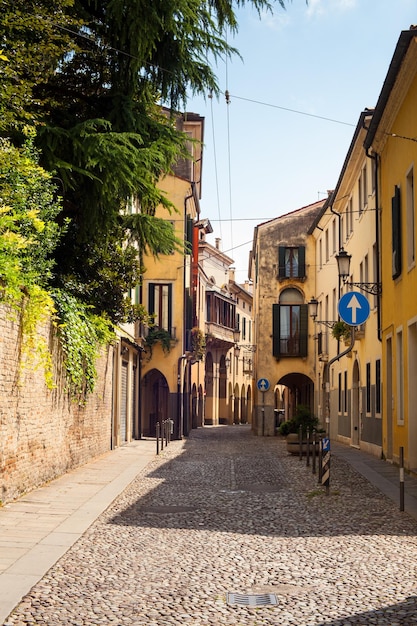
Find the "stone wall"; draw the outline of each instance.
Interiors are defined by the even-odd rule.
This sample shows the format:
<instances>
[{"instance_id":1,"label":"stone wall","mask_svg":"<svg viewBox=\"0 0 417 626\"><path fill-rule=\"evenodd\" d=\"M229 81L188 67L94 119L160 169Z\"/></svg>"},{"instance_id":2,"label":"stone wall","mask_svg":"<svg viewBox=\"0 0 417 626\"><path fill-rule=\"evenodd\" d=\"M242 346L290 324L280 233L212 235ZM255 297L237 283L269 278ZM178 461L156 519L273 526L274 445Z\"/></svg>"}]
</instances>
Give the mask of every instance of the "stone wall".
<instances>
[{"instance_id":1,"label":"stone wall","mask_svg":"<svg viewBox=\"0 0 417 626\"><path fill-rule=\"evenodd\" d=\"M46 387L43 368L20 368L20 325L4 307L0 307L0 503L10 501L31 490L108 451L111 445L112 379L112 349L104 351L97 364L98 379L95 391L88 399L84 406L71 401L65 390L65 379L62 373L62 361L58 342L50 325L46 325L39 331L49 343L53 358L55 388L51 390Z\"/></svg>"}]
</instances>

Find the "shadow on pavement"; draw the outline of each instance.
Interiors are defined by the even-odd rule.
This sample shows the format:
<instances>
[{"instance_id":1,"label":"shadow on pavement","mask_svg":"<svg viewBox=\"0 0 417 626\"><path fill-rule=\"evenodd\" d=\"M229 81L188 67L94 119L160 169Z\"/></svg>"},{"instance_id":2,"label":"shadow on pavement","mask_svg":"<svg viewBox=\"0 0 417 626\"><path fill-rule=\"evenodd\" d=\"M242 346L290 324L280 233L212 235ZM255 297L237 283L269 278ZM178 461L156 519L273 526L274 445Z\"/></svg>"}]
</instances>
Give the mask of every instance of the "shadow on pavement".
<instances>
[{"instance_id":1,"label":"shadow on pavement","mask_svg":"<svg viewBox=\"0 0 417 626\"><path fill-rule=\"evenodd\" d=\"M318 626L342 626L361 625L384 624L391 625L396 624L404 626L414 626L417 622L417 598L413 596L408 598L403 602L392 605L373 611L366 612L330 621L321 622ZM381 622L382 618L385 621Z\"/></svg>"},{"instance_id":2,"label":"shadow on pavement","mask_svg":"<svg viewBox=\"0 0 417 626\"><path fill-rule=\"evenodd\" d=\"M332 467L330 495L326 496L311 468L306 466L306 461L290 455L286 451L285 441L280 438L262 438L254 436L248 426L206 428L195 431L184 444L183 452L161 464L130 487L138 492L138 499L111 518L110 523L126 526L185 529L279 537L319 537L343 535L416 535L417 523L406 514L399 512L391 501L340 458L332 457ZM169 457L169 447L165 452Z\"/></svg>"}]
</instances>

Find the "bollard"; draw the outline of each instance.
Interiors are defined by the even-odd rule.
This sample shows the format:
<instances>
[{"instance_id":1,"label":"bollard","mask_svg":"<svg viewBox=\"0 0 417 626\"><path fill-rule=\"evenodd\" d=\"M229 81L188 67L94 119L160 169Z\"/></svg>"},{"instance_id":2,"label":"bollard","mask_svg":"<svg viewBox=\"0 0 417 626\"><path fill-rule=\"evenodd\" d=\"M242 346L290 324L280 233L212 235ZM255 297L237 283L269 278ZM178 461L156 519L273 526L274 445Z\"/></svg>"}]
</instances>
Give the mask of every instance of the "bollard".
<instances>
[{"instance_id":1,"label":"bollard","mask_svg":"<svg viewBox=\"0 0 417 626\"><path fill-rule=\"evenodd\" d=\"M322 485L324 485L326 489L326 495L329 495L330 489L330 463L331 459L330 444L330 438L326 437L322 439Z\"/></svg>"},{"instance_id":2,"label":"bollard","mask_svg":"<svg viewBox=\"0 0 417 626\"><path fill-rule=\"evenodd\" d=\"M316 472L316 433L315 429L313 429L312 436L312 441L313 445L312 452L312 473L315 474Z\"/></svg>"},{"instance_id":3,"label":"bollard","mask_svg":"<svg viewBox=\"0 0 417 626\"><path fill-rule=\"evenodd\" d=\"M318 462L318 484L322 484L322 437L320 434L319 439L319 448L318 453L319 451Z\"/></svg>"},{"instance_id":4,"label":"bollard","mask_svg":"<svg viewBox=\"0 0 417 626\"><path fill-rule=\"evenodd\" d=\"M310 465L310 431L309 427L307 427L306 434L306 466L309 467Z\"/></svg>"},{"instance_id":5,"label":"bollard","mask_svg":"<svg viewBox=\"0 0 417 626\"><path fill-rule=\"evenodd\" d=\"M163 420L161 424L161 452L164 448L164 437L165 421Z\"/></svg>"},{"instance_id":6,"label":"bollard","mask_svg":"<svg viewBox=\"0 0 417 626\"><path fill-rule=\"evenodd\" d=\"M404 448L402 445L399 450L400 452L400 464L399 462L400 468L400 511L404 512L404 457Z\"/></svg>"},{"instance_id":7,"label":"bollard","mask_svg":"<svg viewBox=\"0 0 417 626\"><path fill-rule=\"evenodd\" d=\"M300 424L299 431L299 459L301 462L302 458L302 427Z\"/></svg>"},{"instance_id":8,"label":"bollard","mask_svg":"<svg viewBox=\"0 0 417 626\"><path fill-rule=\"evenodd\" d=\"M159 455L159 443L160 429L160 425L158 421L156 424L156 454Z\"/></svg>"}]
</instances>

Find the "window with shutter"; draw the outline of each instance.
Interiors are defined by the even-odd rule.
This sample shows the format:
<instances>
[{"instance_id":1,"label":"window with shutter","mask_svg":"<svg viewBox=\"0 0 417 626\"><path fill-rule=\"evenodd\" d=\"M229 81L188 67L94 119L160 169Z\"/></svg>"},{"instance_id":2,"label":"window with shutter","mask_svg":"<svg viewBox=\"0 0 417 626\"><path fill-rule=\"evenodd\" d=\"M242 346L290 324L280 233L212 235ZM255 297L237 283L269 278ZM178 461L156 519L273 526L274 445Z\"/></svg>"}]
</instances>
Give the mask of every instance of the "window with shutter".
<instances>
[{"instance_id":1,"label":"window with shutter","mask_svg":"<svg viewBox=\"0 0 417 626\"><path fill-rule=\"evenodd\" d=\"M280 296L280 304L273 304L273 356L278 357L303 357L307 355L308 335L308 305L302 303L303 301L302 295L295 289L285 289Z\"/></svg>"},{"instance_id":2,"label":"window with shutter","mask_svg":"<svg viewBox=\"0 0 417 626\"><path fill-rule=\"evenodd\" d=\"M401 211L400 188L396 185L394 195L392 198L392 278L394 279L400 276L402 269L402 257L401 234Z\"/></svg>"},{"instance_id":3,"label":"window with shutter","mask_svg":"<svg viewBox=\"0 0 417 626\"><path fill-rule=\"evenodd\" d=\"M291 247L279 246L278 251L278 276L280 279L289 278L305 278L305 246Z\"/></svg>"},{"instance_id":4,"label":"window with shutter","mask_svg":"<svg viewBox=\"0 0 417 626\"><path fill-rule=\"evenodd\" d=\"M149 313L154 316L154 321L155 325L171 333L172 331L172 284L149 283Z\"/></svg>"}]
</instances>

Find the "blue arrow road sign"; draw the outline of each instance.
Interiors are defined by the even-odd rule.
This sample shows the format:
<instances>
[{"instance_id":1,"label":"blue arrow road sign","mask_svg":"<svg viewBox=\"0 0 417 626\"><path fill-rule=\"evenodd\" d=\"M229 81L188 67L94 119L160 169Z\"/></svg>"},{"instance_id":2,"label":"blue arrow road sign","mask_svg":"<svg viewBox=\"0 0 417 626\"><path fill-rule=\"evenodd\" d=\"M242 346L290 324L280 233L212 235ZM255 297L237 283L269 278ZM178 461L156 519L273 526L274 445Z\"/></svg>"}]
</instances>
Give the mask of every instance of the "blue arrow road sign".
<instances>
[{"instance_id":1,"label":"blue arrow road sign","mask_svg":"<svg viewBox=\"0 0 417 626\"><path fill-rule=\"evenodd\" d=\"M260 378L257 382L257 389L263 392L269 391L268 390L270 386L269 380L265 378Z\"/></svg>"},{"instance_id":2,"label":"blue arrow road sign","mask_svg":"<svg viewBox=\"0 0 417 626\"><path fill-rule=\"evenodd\" d=\"M353 291L345 294L339 299L338 307L339 315L344 322L349 325L354 326L362 324L368 319L370 312L370 306L368 300L362 293Z\"/></svg>"}]
</instances>

